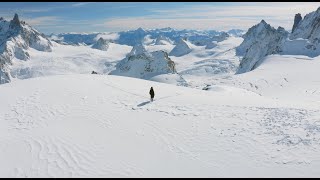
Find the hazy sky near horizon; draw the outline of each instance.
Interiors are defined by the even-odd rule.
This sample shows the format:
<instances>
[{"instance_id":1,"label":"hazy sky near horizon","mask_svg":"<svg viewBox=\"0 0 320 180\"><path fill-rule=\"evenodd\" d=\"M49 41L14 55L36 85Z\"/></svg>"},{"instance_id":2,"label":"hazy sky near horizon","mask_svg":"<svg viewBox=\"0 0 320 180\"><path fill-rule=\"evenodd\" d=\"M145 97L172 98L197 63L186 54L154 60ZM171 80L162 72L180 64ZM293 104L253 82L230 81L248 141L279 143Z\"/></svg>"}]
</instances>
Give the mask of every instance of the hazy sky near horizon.
<instances>
[{"instance_id":1,"label":"hazy sky near horizon","mask_svg":"<svg viewBox=\"0 0 320 180\"><path fill-rule=\"evenodd\" d=\"M263 19L274 27L282 26L287 30L291 30L295 13L301 13L302 17L320 7L320 2L222 2L10 2L0 2L0 16L8 20L13 18L14 13L18 13L20 18L40 31L47 34L54 33L77 32L110 32L134 29L141 27L147 29L170 27L178 29L220 30L241 29L245 30L258 23Z\"/></svg>"}]
</instances>

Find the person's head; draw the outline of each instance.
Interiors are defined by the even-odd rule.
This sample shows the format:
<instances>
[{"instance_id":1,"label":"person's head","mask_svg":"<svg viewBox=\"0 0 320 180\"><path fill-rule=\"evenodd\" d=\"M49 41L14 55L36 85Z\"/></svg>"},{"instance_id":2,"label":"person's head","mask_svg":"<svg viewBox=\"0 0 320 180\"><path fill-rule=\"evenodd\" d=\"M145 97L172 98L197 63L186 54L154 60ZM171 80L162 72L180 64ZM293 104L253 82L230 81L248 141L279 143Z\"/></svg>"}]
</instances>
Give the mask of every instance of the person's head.
<instances>
[{"instance_id":1,"label":"person's head","mask_svg":"<svg viewBox=\"0 0 320 180\"><path fill-rule=\"evenodd\" d=\"M150 88L153 89L153 87Z\"/></svg>"}]
</instances>

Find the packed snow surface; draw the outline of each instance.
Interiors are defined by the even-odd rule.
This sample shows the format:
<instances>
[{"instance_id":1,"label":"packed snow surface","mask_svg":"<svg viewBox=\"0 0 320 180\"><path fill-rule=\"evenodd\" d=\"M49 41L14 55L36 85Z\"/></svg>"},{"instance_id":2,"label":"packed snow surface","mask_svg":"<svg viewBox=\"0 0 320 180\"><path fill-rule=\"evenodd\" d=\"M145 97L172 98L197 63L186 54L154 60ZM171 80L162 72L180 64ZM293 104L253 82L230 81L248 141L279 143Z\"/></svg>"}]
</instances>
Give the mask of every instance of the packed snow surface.
<instances>
[{"instance_id":1,"label":"packed snow surface","mask_svg":"<svg viewBox=\"0 0 320 180\"><path fill-rule=\"evenodd\" d=\"M307 103L292 103L262 96L255 92L228 86L214 86L207 91L126 77L107 75L60 75L20 80L0 86L0 160L0 177L7 177L315 177L319 176L320 158L319 138L320 138L319 103L311 106ZM152 86L155 91L155 102L149 102L148 90Z\"/></svg>"}]
</instances>

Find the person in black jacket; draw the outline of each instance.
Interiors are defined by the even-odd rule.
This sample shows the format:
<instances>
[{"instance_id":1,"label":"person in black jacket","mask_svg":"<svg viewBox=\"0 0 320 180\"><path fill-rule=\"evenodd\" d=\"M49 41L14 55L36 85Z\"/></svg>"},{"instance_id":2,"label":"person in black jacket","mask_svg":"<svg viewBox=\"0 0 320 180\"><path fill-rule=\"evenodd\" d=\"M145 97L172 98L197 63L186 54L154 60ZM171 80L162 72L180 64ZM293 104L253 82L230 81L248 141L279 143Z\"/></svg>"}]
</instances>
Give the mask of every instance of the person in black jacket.
<instances>
[{"instance_id":1,"label":"person in black jacket","mask_svg":"<svg viewBox=\"0 0 320 180\"><path fill-rule=\"evenodd\" d=\"M154 93L153 87L151 87L149 93L151 97L151 100L152 102L155 94Z\"/></svg>"}]
</instances>

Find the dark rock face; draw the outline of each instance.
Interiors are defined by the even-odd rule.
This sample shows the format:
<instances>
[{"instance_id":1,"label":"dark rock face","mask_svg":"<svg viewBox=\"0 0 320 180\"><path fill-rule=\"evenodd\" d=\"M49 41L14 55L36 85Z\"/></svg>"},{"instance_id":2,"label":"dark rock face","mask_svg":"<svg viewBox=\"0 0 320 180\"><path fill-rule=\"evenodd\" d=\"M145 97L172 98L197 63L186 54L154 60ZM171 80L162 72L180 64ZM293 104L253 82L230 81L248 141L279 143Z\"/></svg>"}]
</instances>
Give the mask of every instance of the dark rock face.
<instances>
[{"instance_id":1,"label":"dark rock face","mask_svg":"<svg viewBox=\"0 0 320 180\"><path fill-rule=\"evenodd\" d=\"M302 19L302 17L300 13L299 13L295 15L294 22L292 29L292 31L293 33L299 23Z\"/></svg>"}]
</instances>

